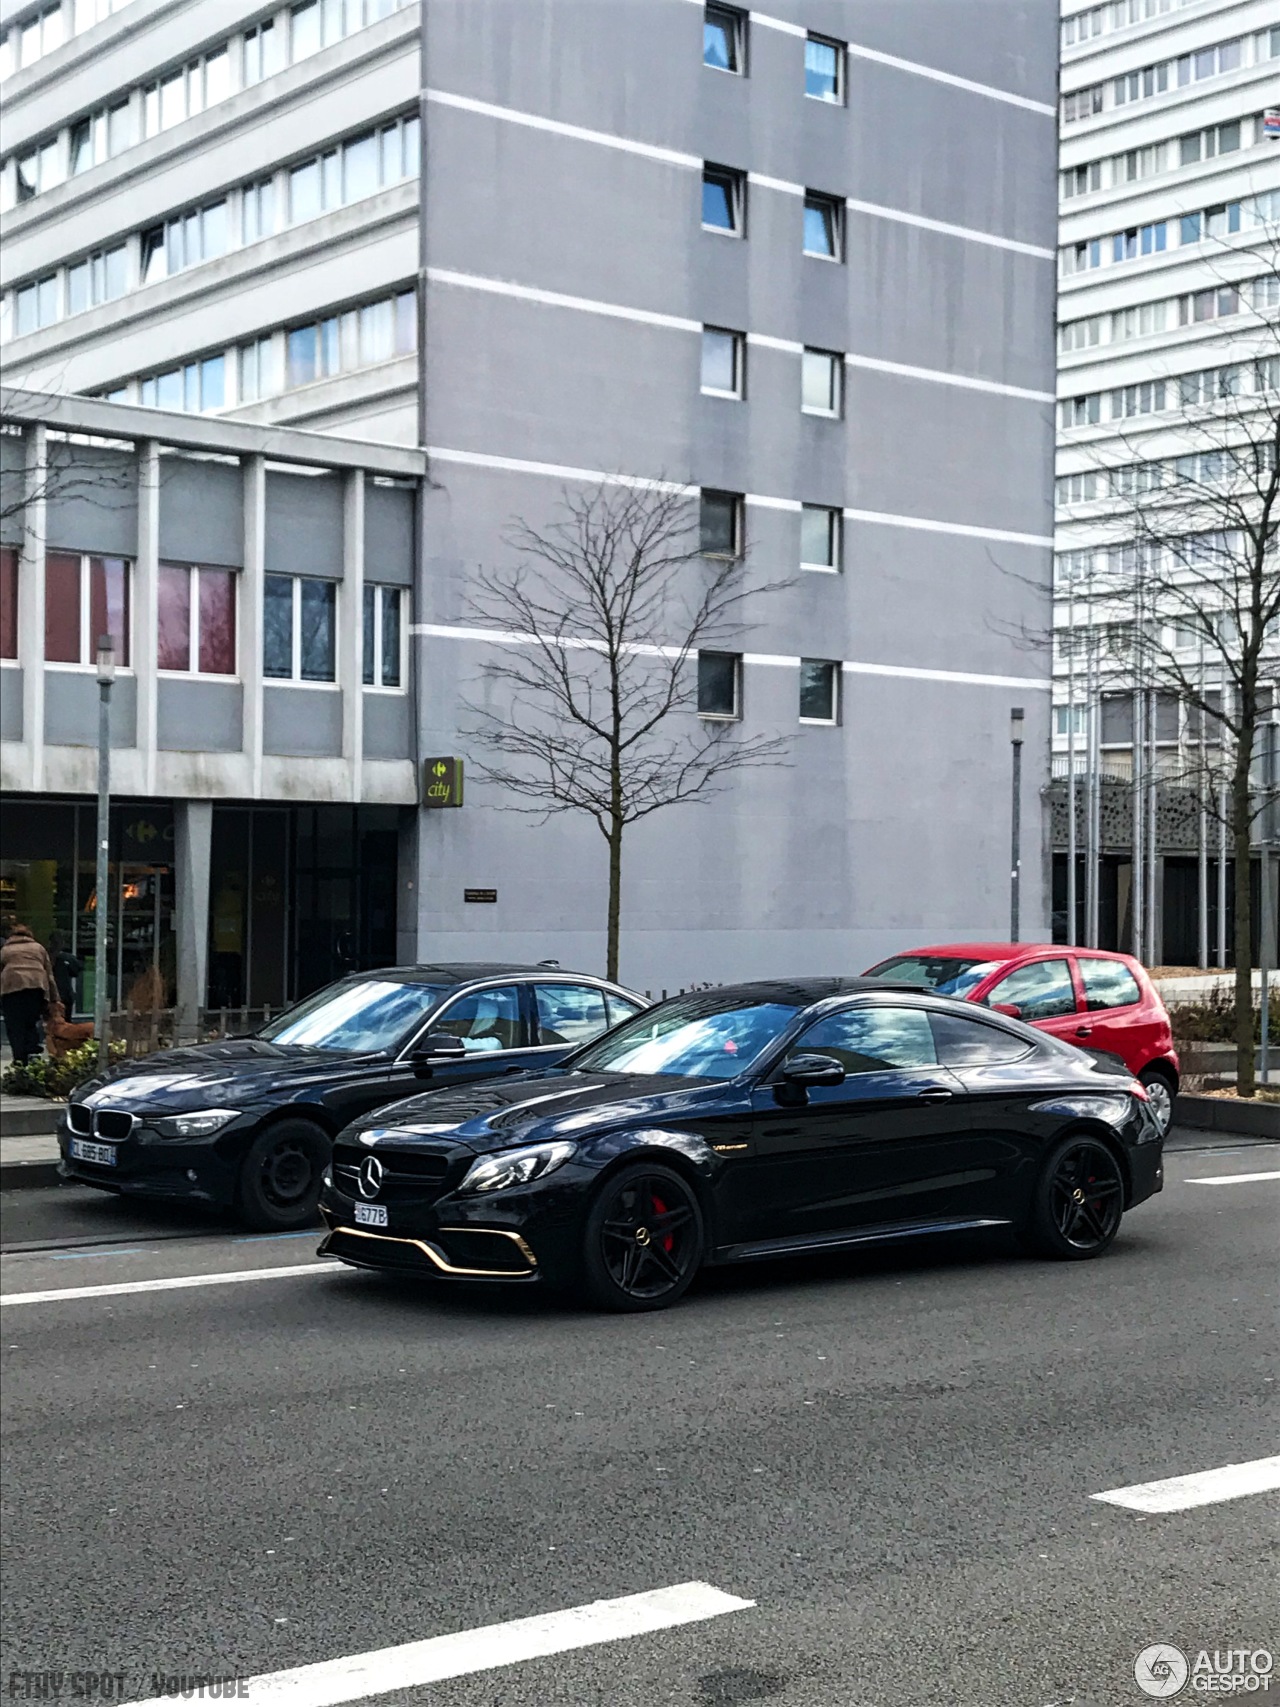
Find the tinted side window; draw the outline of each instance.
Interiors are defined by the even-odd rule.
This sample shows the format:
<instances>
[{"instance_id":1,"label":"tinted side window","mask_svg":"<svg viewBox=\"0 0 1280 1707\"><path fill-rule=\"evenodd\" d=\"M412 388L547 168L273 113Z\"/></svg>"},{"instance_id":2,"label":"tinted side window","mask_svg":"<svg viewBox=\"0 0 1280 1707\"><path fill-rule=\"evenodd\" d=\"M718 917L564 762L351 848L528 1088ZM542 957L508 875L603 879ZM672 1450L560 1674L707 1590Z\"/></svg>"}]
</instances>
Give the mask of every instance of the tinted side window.
<instances>
[{"instance_id":1,"label":"tinted side window","mask_svg":"<svg viewBox=\"0 0 1280 1707\"><path fill-rule=\"evenodd\" d=\"M609 1026L615 1026L643 1011L643 1005L627 1001L610 992L606 998Z\"/></svg>"},{"instance_id":2,"label":"tinted side window","mask_svg":"<svg viewBox=\"0 0 1280 1707\"><path fill-rule=\"evenodd\" d=\"M1057 959L1030 963L1013 971L998 983L985 999L986 1005L993 1007L1002 1004L1018 1006L1021 1019L1028 1021L1047 1019L1076 1012L1075 993L1067 961Z\"/></svg>"},{"instance_id":3,"label":"tinted side window","mask_svg":"<svg viewBox=\"0 0 1280 1707\"><path fill-rule=\"evenodd\" d=\"M521 1018L519 990L514 985L480 990L461 997L446 1008L430 1030L461 1038L468 1054L523 1047L525 1042L524 1027Z\"/></svg>"},{"instance_id":4,"label":"tinted side window","mask_svg":"<svg viewBox=\"0 0 1280 1707\"><path fill-rule=\"evenodd\" d=\"M1029 1052L1031 1045L1024 1039L979 1021L942 1013L931 1013L930 1018L940 1063L949 1067L961 1068L1004 1064L1018 1060Z\"/></svg>"},{"instance_id":5,"label":"tinted side window","mask_svg":"<svg viewBox=\"0 0 1280 1707\"><path fill-rule=\"evenodd\" d=\"M607 1028L606 1006L603 993L594 987L568 984L539 984L535 988L540 1043L544 1045L567 1044L576 1046L588 1042Z\"/></svg>"},{"instance_id":6,"label":"tinted side window","mask_svg":"<svg viewBox=\"0 0 1280 1707\"><path fill-rule=\"evenodd\" d=\"M829 1055L840 1061L848 1074L854 1074L937 1064L937 1055L927 1013L921 1009L878 1006L859 1007L827 1016L817 1022L793 1044L790 1053L815 1052Z\"/></svg>"},{"instance_id":7,"label":"tinted side window","mask_svg":"<svg viewBox=\"0 0 1280 1707\"><path fill-rule=\"evenodd\" d=\"M1135 978L1122 963L1081 957L1078 961L1083 981L1088 1011L1122 1007L1134 1004L1141 1000L1141 991Z\"/></svg>"}]
</instances>

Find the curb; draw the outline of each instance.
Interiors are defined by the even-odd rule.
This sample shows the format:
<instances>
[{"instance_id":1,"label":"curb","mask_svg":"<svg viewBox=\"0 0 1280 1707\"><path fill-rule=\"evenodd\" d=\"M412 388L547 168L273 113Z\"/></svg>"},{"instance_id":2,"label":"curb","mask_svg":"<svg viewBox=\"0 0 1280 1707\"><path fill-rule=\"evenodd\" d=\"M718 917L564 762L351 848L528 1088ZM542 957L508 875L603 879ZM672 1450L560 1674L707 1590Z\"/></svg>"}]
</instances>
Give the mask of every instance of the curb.
<instances>
[{"instance_id":1,"label":"curb","mask_svg":"<svg viewBox=\"0 0 1280 1707\"><path fill-rule=\"evenodd\" d=\"M1280 1104L1180 1093L1174 1100L1174 1123L1180 1126L1280 1142Z\"/></svg>"},{"instance_id":2,"label":"curb","mask_svg":"<svg viewBox=\"0 0 1280 1707\"><path fill-rule=\"evenodd\" d=\"M0 1190L7 1190L53 1186L61 1182L60 1161L55 1159L5 1163L0 1165Z\"/></svg>"}]
</instances>

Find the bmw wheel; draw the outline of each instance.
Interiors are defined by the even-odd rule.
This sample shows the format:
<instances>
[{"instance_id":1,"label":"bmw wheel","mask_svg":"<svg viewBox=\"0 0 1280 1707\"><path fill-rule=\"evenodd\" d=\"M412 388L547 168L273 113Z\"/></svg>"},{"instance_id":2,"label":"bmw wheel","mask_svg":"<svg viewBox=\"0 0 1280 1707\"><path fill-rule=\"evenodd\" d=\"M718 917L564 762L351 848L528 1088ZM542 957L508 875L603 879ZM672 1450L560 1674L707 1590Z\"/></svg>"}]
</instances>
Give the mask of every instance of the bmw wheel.
<instances>
[{"instance_id":1,"label":"bmw wheel","mask_svg":"<svg viewBox=\"0 0 1280 1707\"><path fill-rule=\"evenodd\" d=\"M1084 1260L1101 1255L1113 1242L1124 1214L1125 1186L1120 1165L1111 1149L1100 1139L1083 1133L1063 1139L1048 1156L1036 1185L1030 1217L1025 1230L1028 1244L1039 1254L1063 1260Z\"/></svg>"},{"instance_id":2,"label":"bmw wheel","mask_svg":"<svg viewBox=\"0 0 1280 1707\"><path fill-rule=\"evenodd\" d=\"M323 1171L328 1161L331 1147L329 1137L311 1121L290 1118L273 1125L259 1135L245 1156L240 1172L238 1206L243 1223L256 1230L275 1231L305 1227L315 1221Z\"/></svg>"},{"instance_id":3,"label":"bmw wheel","mask_svg":"<svg viewBox=\"0 0 1280 1707\"><path fill-rule=\"evenodd\" d=\"M600 1307L616 1311L658 1310L675 1303L689 1287L703 1260L705 1241L703 1218L695 1191L678 1173L657 1163L638 1163L612 1176L597 1196L587 1217L583 1254L586 1288L589 1298Z\"/></svg>"}]
</instances>

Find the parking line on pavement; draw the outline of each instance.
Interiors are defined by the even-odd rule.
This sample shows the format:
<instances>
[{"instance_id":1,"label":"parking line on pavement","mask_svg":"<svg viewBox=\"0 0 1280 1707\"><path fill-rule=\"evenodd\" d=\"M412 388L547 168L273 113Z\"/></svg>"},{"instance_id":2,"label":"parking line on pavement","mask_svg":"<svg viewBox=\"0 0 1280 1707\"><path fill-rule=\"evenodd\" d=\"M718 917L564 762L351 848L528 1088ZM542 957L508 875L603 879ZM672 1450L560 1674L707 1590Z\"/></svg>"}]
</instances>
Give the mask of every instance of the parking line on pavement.
<instances>
[{"instance_id":1,"label":"parking line on pavement","mask_svg":"<svg viewBox=\"0 0 1280 1707\"><path fill-rule=\"evenodd\" d=\"M1094 1494L1092 1499L1148 1513L1164 1513L1178 1511L1280 1489L1280 1459L1280 1455L1215 1469Z\"/></svg>"},{"instance_id":2,"label":"parking line on pavement","mask_svg":"<svg viewBox=\"0 0 1280 1707\"><path fill-rule=\"evenodd\" d=\"M17 1293L0 1294L0 1306L45 1303L59 1301L192 1288L231 1283L259 1281L332 1271L329 1264L317 1261L306 1264L115 1283Z\"/></svg>"},{"instance_id":3,"label":"parking line on pavement","mask_svg":"<svg viewBox=\"0 0 1280 1707\"><path fill-rule=\"evenodd\" d=\"M1220 1176L1193 1177L1184 1182L1190 1184L1219 1185L1280 1180L1280 1171L1262 1172Z\"/></svg>"},{"instance_id":4,"label":"parking line on pavement","mask_svg":"<svg viewBox=\"0 0 1280 1707\"><path fill-rule=\"evenodd\" d=\"M421 1687L431 1683L706 1620L755 1606L753 1601L741 1599L702 1582L690 1582L622 1597L249 1678L243 1684L244 1695L256 1707L333 1707L375 1695ZM164 1707L163 1697L131 1707Z\"/></svg>"}]
</instances>

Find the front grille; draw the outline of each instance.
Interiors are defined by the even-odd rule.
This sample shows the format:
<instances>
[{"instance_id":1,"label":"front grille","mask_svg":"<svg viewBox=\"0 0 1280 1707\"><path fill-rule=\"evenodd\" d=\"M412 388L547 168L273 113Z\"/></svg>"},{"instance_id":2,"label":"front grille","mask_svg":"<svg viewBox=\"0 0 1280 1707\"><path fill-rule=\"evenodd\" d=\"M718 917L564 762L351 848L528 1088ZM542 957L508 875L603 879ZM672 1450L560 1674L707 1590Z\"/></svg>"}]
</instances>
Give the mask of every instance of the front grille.
<instances>
[{"instance_id":1,"label":"front grille","mask_svg":"<svg viewBox=\"0 0 1280 1707\"><path fill-rule=\"evenodd\" d=\"M69 1129L77 1135L87 1137L92 1135L92 1112L86 1105L75 1103L69 1103L67 1107L67 1120Z\"/></svg>"},{"instance_id":2,"label":"front grille","mask_svg":"<svg viewBox=\"0 0 1280 1707\"><path fill-rule=\"evenodd\" d=\"M375 1201L388 1204L407 1204L430 1205L442 1195L450 1164L446 1156L396 1155L393 1163L385 1153L378 1156L385 1170ZM335 1151L332 1166L335 1185L347 1195L359 1201L367 1200L359 1188L359 1161L349 1159L351 1152L345 1145L341 1151ZM370 1151L361 1151L356 1153L361 1161Z\"/></svg>"},{"instance_id":3,"label":"front grille","mask_svg":"<svg viewBox=\"0 0 1280 1707\"><path fill-rule=\"evenodd\" d=\"M95 1135L105 1140L118 1142L128 1138L133 1130L135 1118L132 1114L106 1110L94 1110L94 1129Z\"/></svg>"}]
</instances>

